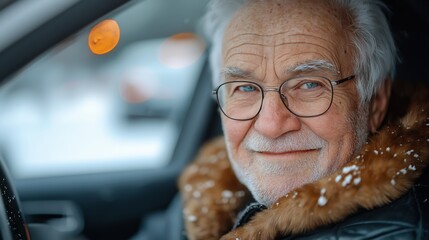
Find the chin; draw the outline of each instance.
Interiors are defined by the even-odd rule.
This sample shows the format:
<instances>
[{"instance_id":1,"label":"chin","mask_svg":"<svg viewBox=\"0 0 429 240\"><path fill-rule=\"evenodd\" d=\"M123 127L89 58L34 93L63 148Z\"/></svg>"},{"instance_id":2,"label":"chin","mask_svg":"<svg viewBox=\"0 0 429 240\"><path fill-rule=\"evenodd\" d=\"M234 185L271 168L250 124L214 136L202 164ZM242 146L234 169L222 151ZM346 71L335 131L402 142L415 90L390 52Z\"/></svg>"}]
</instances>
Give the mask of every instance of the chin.
<instances>
[{"instance_id":1,"label":"chin","mask_svg":"<svg viewBox=\"0 0 429 240\"><path fill-rule=\"evenodd\" d=\"M256 166L248 166L246 167L242 166L230 157L232 167L239 181L248 188L257 202L266 206L270 206L282 197L294 190L306 184L317 180L323 176L325 172L319 165L310 167L302 168L300 170L294 169L294 171L284 171L283 174L279 174L272 172L266 172L263 168L259 171L255 171ZM303 169L307 169L309 172L304 173Z\"/></svg>"},{"instance_id":2,"label":"chin","mask_svg":"<svg viewBox=\"0 0 429 240\"><path fill-rule=\"evenodd\" d=\"M286 188L288 189L277 189L277 191L276 191L272 189L268 189L268 192L266 188L265 187L265 192L263 188L261 188L255 187L255 185L251 185L254 186L250 190L254 198L257 202L266 206L270 206L275 203L278 199L284 196L290 192L293 188L287 187Z\"/></svg>"},{"instance_id":3,"label":"chin","mask_svg":"<svg viewBox=\"0 0 429 240\"><path fill-rule=\"evenodd\" d=\"M295 178L281 178L277 177L274 179L266 179L265 181L261 181L261 179L254 179L250 181L248 187L256 201L266 206L270 206L276 202L280 198L284 196L293 192L293 190L298 188L308 183L313 181L312 178L303 178L299 179Z\"/></svg>"},{"instance_id":4,"label":"chin","mask_svg":"<svg viewBox=\"0 0 429 240\"><path fill-rule=\"evenodd\" d=\"M232 160L232 164L234 171L241 182L243 184L247 187L252 194L253 197L257 202L266 206L270 206L276 202L280 198L290 193L294 190L306 184L317 180L323 176L324 171L314 171L307 175L303 175L302 171L299 177L295 176L275 175L271 174L271 175L262 174L264 175L252 174L244 169L238 167L236 162Z\"/></svg>"}]
</instances>

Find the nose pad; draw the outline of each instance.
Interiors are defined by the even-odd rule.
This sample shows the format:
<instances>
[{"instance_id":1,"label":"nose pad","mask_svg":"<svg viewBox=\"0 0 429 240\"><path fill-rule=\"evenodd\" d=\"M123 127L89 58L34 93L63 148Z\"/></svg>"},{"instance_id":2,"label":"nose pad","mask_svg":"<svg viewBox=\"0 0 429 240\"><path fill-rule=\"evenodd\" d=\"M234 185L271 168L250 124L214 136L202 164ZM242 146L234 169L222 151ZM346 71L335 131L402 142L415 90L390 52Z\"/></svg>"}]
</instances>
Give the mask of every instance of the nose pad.
<instances>
[{"instance_id":1,"label":"nose pad","mask_svg":"<svg viewBox=\"0 0 429 240\"><path fill-rule=\"evenodd\" d=\"M264 108L264 105L267 104L272 104L274 103L272 102L277 102L273 104L279 104L277 96L273 96L278 94L280 97L281 104L282 110L286 111L289 114L293 114L289 109L287 106L288 106L288 101L285 95L280 93L277 89L270 89L265 91L266 93L265 98L262 104L263 104L262 108ZM270 100L267 99L268 93L271 92L274 94ZM277 110L276 112L278 113ZM278 107L280 107L279 105Z\"/></svg>"},{"instance_id":2,"label":"nose pad","mask_svg":"<svg viewBox=\"0 0 429 240\"><path fill-rule=\"evenodd\" d=\"M295 131L299 130L301 126L299 119L285 107L285 100L287 103L287 99L283 96L278 97L278 92L271 96L265 95L267 96L264 100L263 105L261 111L256 119L254 126L255 130L261 134L267 137L274 139L288 132Z\"/></svg>"},{"instance_id":3,"label":"nose pad","mask_svg":"<svg viewBox=\"0 0 429 240\"><path fill-rule=\"evenodd\" d=\"M265 107L266 109L264 110L271 112L270 116L276 116L281 117L279 116L287 117L296 116L289 110L288 105L288 100L286 96L277 92L275 93L273 90L273 95L268 97L268 93L265 99L264 100L262 108L263 112ZM278 95L280 95L280 99L279 97Z\"/></svg>"},{"instance_id":4,"label":"nose pad","mask_svg":"<svg viewBox=\"0 0 429 240\"><path fill-rule=\"evenodd\" d=\"M285 106L288 106L288 102L287 98L284 94L280 93L280 97Z\"/></svg>"}]
</instances>

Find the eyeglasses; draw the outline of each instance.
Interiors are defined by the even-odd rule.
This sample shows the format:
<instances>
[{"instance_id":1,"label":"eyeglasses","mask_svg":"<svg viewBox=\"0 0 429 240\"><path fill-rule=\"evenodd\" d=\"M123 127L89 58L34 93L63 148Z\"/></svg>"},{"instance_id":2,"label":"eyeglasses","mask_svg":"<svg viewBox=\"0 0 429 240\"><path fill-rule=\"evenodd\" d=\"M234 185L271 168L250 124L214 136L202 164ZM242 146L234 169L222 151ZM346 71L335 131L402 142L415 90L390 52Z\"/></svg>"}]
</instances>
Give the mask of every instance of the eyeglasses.
<instances>
[{"instance_id":1,"label":"eyeglasses","mask_svg":"<svg viewBox=\"0 0 429 240\"><path fill-rule=\"evenodd\" d=\"M283 103L290 112L299 117L314 117L322 115L328 111L332 103L333 97L333 87L347 81L355 78L355 74L343 79L332 81L324 77L318 76L305 76L295 77L287 80L282 83L279 88L270 87L265 88L258 84L250 81L237 81L225 82L211 92L216 95L216 99L219 106L224 115L231 119L243 121L252 119L258 115L261 110L265 93L271 91L278 92Z\"/></svg>"}]
</instances>

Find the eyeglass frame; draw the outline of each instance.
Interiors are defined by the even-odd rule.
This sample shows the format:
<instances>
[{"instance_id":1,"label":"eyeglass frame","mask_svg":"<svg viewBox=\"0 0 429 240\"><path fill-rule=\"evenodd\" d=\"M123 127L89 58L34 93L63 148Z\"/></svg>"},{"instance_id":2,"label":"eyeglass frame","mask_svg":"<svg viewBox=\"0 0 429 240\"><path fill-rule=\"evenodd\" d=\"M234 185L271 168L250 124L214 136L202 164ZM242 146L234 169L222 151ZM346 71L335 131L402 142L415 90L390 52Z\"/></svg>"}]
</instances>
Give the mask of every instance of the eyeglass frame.
<instances>
[{"instance_id":1,"label":"eyeglass frame","mask_svg":"<svg viewBox=\"0 0 429 240\"><path fill-rule=\"evenodd\" d=\"M309 116L305 116L299 115L289 109L284 100L283 101L284 95L279 91L285 83L290 80L295 79L295 77L288 79L281 83L279 87L271 87L265 88L259 84L255 82L243 80L244 81L233 81L225 82L219 85L216 89L212 90L212 94L215 95L215 98L220 109L225 116L233 120L240 121L247 121L252 119L259 115L260 111L262 110L263 102L265 96L265 92L274 91L278 93L281 99L283 104L289 112L298 117L305 118L317 117L322 115L326 113L330 108L332 104L333 100L334 92L334 86L336 86L347 81L354 79L356 77L354 74L349 76L342 79L332 81L325 77L321 76L309 76L312 77L317 77L325 79L331 84L332 93L330 103L326 110L319 114ZM238 119L230 117L226 114L221 106L218 93L219 90L222 86L232 82L238 82L249 83L254 84L259 87L262 91L261 90L262 95L261 104L258 111L253 117L244 119Z\"/></svg>"}]
</instances>

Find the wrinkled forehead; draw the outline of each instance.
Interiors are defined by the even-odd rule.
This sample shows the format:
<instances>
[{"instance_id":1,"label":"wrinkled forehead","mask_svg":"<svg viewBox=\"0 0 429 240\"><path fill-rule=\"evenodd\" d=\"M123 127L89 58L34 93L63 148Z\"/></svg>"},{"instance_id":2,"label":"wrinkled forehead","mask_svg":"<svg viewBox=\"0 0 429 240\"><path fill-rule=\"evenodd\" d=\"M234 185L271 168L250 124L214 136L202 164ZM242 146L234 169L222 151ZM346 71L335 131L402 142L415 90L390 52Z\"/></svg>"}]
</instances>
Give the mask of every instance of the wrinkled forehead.
<instances>
[{"instance_id":1,"label":"wrinkled forehead","mask_svg":"<svg viewBox=\"0 0 429 240\"><path fill-rule=\"evenodd\" d=\"M337 38L345 36L342 26L344 21L340 9L333 6L330 1L316 0L268 0L266 1L250 1L237 11L226 30L224 38L224 43L233 43L239 41L243 42L260 38L256 41L261 41L265 44L274 45L283 42L286 37L299 35L304 36L310 34L315 37L322 36L329 38Z\"/></svg>"},{"instance_id":2,"label":"wrinkled forehead","mask_svg":"<svg viewBox=\"0 0 429 240\"><path fill-rule=\"evenodd\" d=\"M264 1L253 1L244 6L235 14L226 30L222 49L223 67L241 67L249 71L259 71L262 77L268 60L275 65L274 69L278 70L294 66L300 62L323 61L330 63L339 73L344 74L353 72L353 46L348 40L348 35L342 11L331 4L329 0L268 0Z\"/></svg>"}]
</instances>

